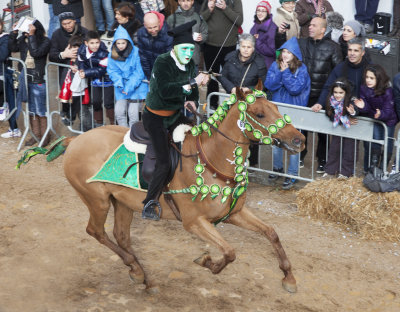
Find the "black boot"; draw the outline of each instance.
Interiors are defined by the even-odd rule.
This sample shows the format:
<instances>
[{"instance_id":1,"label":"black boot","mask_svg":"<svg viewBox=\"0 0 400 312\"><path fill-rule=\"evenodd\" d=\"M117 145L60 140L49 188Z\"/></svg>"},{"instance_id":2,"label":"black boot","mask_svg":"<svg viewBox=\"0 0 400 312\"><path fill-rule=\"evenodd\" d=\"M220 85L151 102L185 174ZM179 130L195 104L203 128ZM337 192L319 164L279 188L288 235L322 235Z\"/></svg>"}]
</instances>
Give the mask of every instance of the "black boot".
<instances>
[{"instance_id":1,"label":"black boot","mask_svg":"<svg viewBox=\"0 0 400 312\"><path fill-rule=\"evenodd\" d=\"M151 200L145 204L142 213L142 218L145 219L149 219L157 221L161 220L160 219L162 210L161 207L160 203L156 200ZM156 208L158 209L158 213L157 214Z\"/></svg>"}]
</instances>

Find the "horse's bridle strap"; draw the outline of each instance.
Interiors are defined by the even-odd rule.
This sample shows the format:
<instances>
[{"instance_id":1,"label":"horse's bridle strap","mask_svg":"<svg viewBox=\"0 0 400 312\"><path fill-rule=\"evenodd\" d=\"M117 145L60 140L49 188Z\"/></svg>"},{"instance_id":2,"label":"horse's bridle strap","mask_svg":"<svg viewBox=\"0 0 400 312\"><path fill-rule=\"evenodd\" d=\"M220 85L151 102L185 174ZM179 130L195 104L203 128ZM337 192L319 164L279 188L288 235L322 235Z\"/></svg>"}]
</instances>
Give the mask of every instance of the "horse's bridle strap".
<instances>
[{"instance_id":1,"label":"horse's bridle strap","mask_svg":"<svg viewBox=\"0 0 400 312\"><path fill-rule=\"evenodd\" d=\"M206 164L207 167L211 172L216 174L218 178L223 179L221 180L227 181L234 182L234 177L230 176L228 176L218 170L208 159L204 152L200 138L201 136L200 135L196 137L196 144L199 154L199 156L202 162Z\"/></svg>"}]
</instances>

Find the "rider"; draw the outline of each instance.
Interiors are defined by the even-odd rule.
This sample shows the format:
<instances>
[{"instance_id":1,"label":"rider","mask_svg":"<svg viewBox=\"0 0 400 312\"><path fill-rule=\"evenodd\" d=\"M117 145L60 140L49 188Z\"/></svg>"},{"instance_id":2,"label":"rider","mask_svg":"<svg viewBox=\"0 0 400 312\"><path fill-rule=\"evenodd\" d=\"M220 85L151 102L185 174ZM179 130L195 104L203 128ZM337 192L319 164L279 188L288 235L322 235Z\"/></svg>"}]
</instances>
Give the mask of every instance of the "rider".
<instances>
[{"instance_id":1,"label":"rider","mask_svg":"<svg viewBox=\"0 0 400 312\"><path fill-rule=\"evenodd\" d=\"M168 136L168 131L172 131L177 125L184 123L190 123L186 117L181 114L182 107L191 107L196 110L196 102L199 98L199 86L207 84L209 78L208 74L201 73L196 76L195 64L192 58L194 50L194 42L192 34L192 27L197 21L193 21L181 25L171 30L168 34L173 37L173 49L169 52L160 55L156 60L152 70L150 82L150 90L146 99L146 105L143 112L143 124L150 137L156 156L156 161L154 173L148 187L147 196L143 202L144 206L141 218L159 220L159 216L154 208L159 207L158 199L166 182L169 172L171 166L170 162Z\"/></svg>"}]
</instances>

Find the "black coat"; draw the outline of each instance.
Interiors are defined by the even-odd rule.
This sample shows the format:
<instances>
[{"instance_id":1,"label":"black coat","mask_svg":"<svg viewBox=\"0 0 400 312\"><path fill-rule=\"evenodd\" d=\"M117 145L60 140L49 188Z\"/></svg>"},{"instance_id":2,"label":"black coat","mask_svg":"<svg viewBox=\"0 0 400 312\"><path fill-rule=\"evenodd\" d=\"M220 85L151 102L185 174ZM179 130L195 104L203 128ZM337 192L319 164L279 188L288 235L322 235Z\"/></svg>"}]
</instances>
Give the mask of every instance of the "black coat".
<instances>
[{"instance_id":1,"label":"black coat","mask_svg":"<svg viewBox=\"0 0 400 312\"><path fill-rule=\"evenodd\" d=\"M310 93L309 106L315 104L331 71L342 61L342 55L340 46L329 38L325 37L320 40L315 40L311 38L302 38L298 39L299 44L302 54L303 62L307 67L311 80L311 89Z\"/></svg>"},{"instance_id":2,"label":"black coat","mask_svg":"<svg viewBox=\"0 0 400 312\"><path fill-rule=\"evenodd\" d=\"M81 18L84 14L84 12L82 0L68 0L70 4L65 5L61 4L61 0L54 0L52 1L53 7L53 11L54 15L58 15L64 12L73 12L76 18Z\"/></svg>"},{"instance_id":3,"label":"black coat","mask_svg":"<svg viewBox=\"0 0 400 312\"><path fill-rule=\"evenodd\" d=\"M28 49L30 54L34 59L35 63L35 68L27 68L27 78L29 83L33 83L37 84L45 82L44 77L47 58L50 48L50 39L46 37L42 37L39 41L39 37L35 35L27 37L26 38L24 34L17 38L18 34L19 33L11 32L9 36L9 41L8 43L10 52L20 52L20 59L25 62L27 57ZM21 70L21 66L19 69Z\"/></svg>"},{"instance_id":4,"label":"black coat","mask_svg":"<svg viewBox=\"0 0 400 312\"><path fill-rule=\"evenodd\" d=\"M240 86L247 69L248 71L241 87L246 87L251 88L257 85L259 78L264 82L266 77L267 70L265 64L264 58L260 55L258 53L254 52L250 59L244 62L239 60L239 50L230 52L226 55L224 67L222 68L221 75L218 79L228 94L231 92L232 88ZM250 63L252 65L249 67Z\"/></svg>"}]
</instances>

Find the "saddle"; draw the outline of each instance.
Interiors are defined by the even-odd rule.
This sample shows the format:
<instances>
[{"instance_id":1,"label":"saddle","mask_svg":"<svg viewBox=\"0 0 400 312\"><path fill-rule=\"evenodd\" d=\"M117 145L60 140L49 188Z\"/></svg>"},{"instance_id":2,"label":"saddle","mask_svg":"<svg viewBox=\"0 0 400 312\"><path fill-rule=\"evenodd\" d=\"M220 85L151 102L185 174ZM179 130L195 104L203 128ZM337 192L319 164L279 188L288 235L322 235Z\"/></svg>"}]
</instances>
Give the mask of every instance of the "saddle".
<instances>
[{"instance_id":1,"label":"saddle","mask_svg":"<svg viewBox=\"0 0 400 312\"><path fill-rule=\"evenodd\" d=\"M148 183L150 182L155 169L156 158L153 146L151 142L150 137L148 133L144 128L143 123L140 121L132 125L129 136L132 141L136 143L141 144L146 146L145 154L141 173L144 180ZM171 160L170 169L166 183L169 183L172 179L174 175L180 156L177 150L170 145L169 151Z\"/></svg>"}]
</instances>

